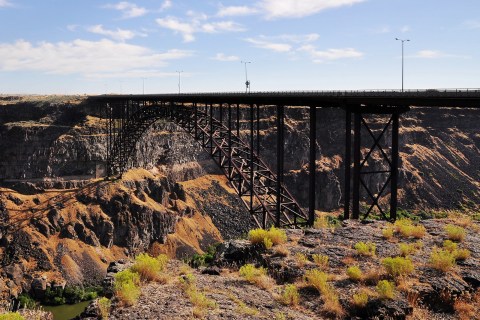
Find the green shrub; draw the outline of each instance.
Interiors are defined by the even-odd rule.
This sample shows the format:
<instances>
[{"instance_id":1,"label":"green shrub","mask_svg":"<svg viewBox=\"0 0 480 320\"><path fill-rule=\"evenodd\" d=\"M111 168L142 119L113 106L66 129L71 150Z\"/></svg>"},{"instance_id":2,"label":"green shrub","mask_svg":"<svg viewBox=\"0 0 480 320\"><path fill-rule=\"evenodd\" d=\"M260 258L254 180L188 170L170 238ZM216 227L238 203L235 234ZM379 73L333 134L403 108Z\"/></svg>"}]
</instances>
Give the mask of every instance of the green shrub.
<instances>
[{"instance_id":1,"label":"green shrub","mask_svg":"<svg viewBox=\"0 0 480 320\"><path fill-rule=\"evenodd\" d=\"M139 287L140 281L140 275L128 269L123 271L119 272L115 275L115 283L114 287L115 289L115 293L119 300L124 304L128 306L134 305L137 301L140 296L141 292Z\"/></svg>"},{"instance_id":2,"label":"green shrub","mask_svg":"<svg viewBox=\"0 0 480 320\"><path fill-rule=\"evenodd\" d=\"M382 264L386 270L388 274L394 277L396 277L410 274L414 271L414 267L413 263L410 259L402 257L389 257L382 260Z\"/></svg>"},{"instance_id":3,"label":"green shrub","mask_svg":"<svg viewBox=\"0 0 480 320\"><path fill-rule=\"evenodd\" d=\"M452 269L455 265L455 253L445 249L434 248L431 254L430 258L430 262L433 268L437 270L439 270L443 272L446 272Z\"/></svg>"},{"instance_id":4,"label":"green shrub","mask_svg":"<svg viewBox=\"0 0 480 320\"><path fill-rule=\"evenodd\" d=\"M290 284L286 285L281 295L281 300L283 304L287 305L291 305L295 306L298 305L300 297L297 287L293 284Z\"/></svg>"},{"instance_id":5,"label":"green shrub","mask_svg":"<svg viewBox=\"0 0 480 320\"><path fill-rule=\"evenodd\" d=\"M353 306L359 309L361 309L365 308L368 303L369 299L369 297L368 293L364 291L360 291L352 296L352 301Z\"/></svg>"},{"instance_id":6,"label":"green shrub","mask_svg":"<svg viewBox=\"0 0 480 320\"><path fill-rule=\"evenodd\" d=\"M376 290L378 294L380 299L393 299L395 295L395 284L386 280L382 280L380 281L379 281L376 287Z\"/></svg>"},{"instance_id":7,"label":"green shrub","mask_svg":"<svg viewBox=\"0 0 480 320\"><path fill-rule=\"evenodd\" d=\"M197 268L211 264L211 262L213 262L216 251L220 243L219 243L212 245L208 246L208 247L205 253L201 254L194 254L191 258L186 260L186 264L187 262L191 267L196 268Z\"/></svg>"},{"instance_id":8,"label":"green shrub","mask_svg":"<svg viewBox=\"0 0 480 320\"><path fill-rule=\"evenodd\" d=\"M31 309L35 308L37 303L36 302L33 298L26 294L22 294L18 297L19 303L19 308L22 308Z\"/></svg>"},{"instance_id":9,"label":"green shrub","mask_svg":"<svg viewBox=\"0 0 480 320\"><path fill-rule=\"evenodd\" d=\"M357 242L354 247L359 255L368 256L374 256L376 252L376 246L374 243L370 242Z\"/></svg>"},{"instance_id":10,"label":"green shrub","mask_svg":"<svg viewBox=\"0 0 480 320\"><path fill-rule=\"evenodd\" d=\"M347 274L350 280L357 282L362 280L363 278L363 274L361 270L358 266L352 266L347 268Z\"/></svg>"},{"instance_id":11,"label":"green shrub","mask_svg":"<svg viewBox=\"0 0 480 320\"><path fill-rule=\"evenodd\" d=\"M11 312L4 314L0 315L0 320L25 320L25 318L18 313L16 312Z\"/></svg>"},{"instance_id":12,"label":"green shrub","mask_svg":"<svg viewBox=\"0 0 480 320\"><path fill-rule=\"evenodd\" d=\"M98 306L100 311L100 315L102 320L108 320L109 315L111 306L111 300L105 297L103 297L98 300Z\"/></svg>"},{"instance_id":13,"label":"green shrub","mask_svg":"<svg viewBox=\"0 0 480 320\"><path fill-rule=\"evenodd\" d=\"M444 227L444 229L447 234L447 238L450 240L459 242L463 241L466 235L466 232L464 228L457 226L449 224Z\"/></svg>"},{"instance_id":14,"label":"green shrub","mask_svg":"<svg viewBox=\"0 0 480 320\"><path fill-rule=\"evenodd\" d=\"M312 258L314 262L319 268L324 269L328 267L329 257L325 255L318 254L314 254L313 253Z\"/></svg>"},{"instance_id":15,"label":"green shrub","mask_svg":"<svg viewBox=\"0 0 480 320\"><path fill-rule=\"evenodd\" d=\"M328 278L328 275L324 272L318 269L310 269L312 270L307 270L305 274L305 279L307 283L308 284L318 290L318 292L324 294L329 290L329 286L327 282Z\"/></svg>"}]
</instances>

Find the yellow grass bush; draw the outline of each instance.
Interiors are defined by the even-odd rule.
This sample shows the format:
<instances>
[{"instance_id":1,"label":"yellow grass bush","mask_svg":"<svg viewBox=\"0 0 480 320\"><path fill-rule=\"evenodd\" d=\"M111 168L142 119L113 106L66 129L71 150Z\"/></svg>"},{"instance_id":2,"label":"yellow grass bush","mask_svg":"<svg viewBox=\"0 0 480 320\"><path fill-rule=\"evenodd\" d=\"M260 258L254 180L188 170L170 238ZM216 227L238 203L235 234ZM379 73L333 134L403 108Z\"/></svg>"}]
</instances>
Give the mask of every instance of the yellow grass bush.
<instances>
[{"instance_id":1,"label":"yellow grass bush","mask_svg":"<svg viewBox=\"0 0 480 320\"><path fill-rule=\"evenodd\" d=\"M300 252L299 252L295 254L295 260L297 264L300 268L304 267L309 261L306 255Z\"/></svg>"},{"instance_id":2,"label":"yellow grass bush","mask_svg":"<svg viewBox=\"0 0 480 320\"><path fill-rule=\"evenodd\" d=\"M108 320L109 315L111 306L111 300L105 297L103 297L98 300L98 306L100 313L101 319L104 320Z\"/></svg>"},{"instance_id":3,"label":"yellow grass bush","mask_svg":"<svg viewBox=\"0 0 480 320\"><path fill-rule=\"evenodd\" d=\"M370 242L359 242L355 244L354 247L359 255L368 256L374 256L376 252L376 246L374 243Z\"/></svg>"},{"instance_id":4,"label":"yellow grass bush","mask_svg":"<svg viewBox=\"0 0 480 320\"><path fill-rule=\"evenodd\" d=\"M380 299L393 299L395 295L395 287L394 283L390 282L387 280L382 280L380 281L379 281L376 287L376 291Z\"/></svg>"},{"instance_id":5,"label":"yellow grass bush","mask_svg":"<svg viewBox=\"0 0 480 320\"><path fill-rule=\"evenodd\" d=\"M466 230L463 228L462 227L449 224L444 227L444 229L445 231L449 240L460 242L463 241L466 235Z\"/></svg>"},{"instance_id":6,"label":"yellow grass bush","mask_svg":"<svg viewBox=\"0 0 480 320\"><path fill-rule=\"evenodd\" d=\"M383 229L382 230L382 237L386 239L389 239L393 238L394 234L394 227L391 225L390 225Z\"/></svg>"},{"instance_id":7,"label":"yellow grass bush","mask_svg":"<svg viewBox=\"0 0 480 320\"><path fill-rule=\"evenodd\" d=\"M414 243L399 243L399 246L400 256L405 257L406 257L413 254L418 250L416 244Z\"/></svg>"},{"instance_id":8,"label":"yellow grass bush","mask_svg":"<svg viewBox=\"0 0 480 320\"><path fill-rule=\"evenodd\" d=\"M327 282L328 278L328 275L324 272L318 269L310 269L312 270L307 270L305 274L305 279L308 285L312 286L313 287L319 291L319 293L324 294L329 290L329 286Z\"/></svg>"},{"instance_id":9,"label":"yellow grass bush","mask_svg":"<svg viewBox=\"0 0 480 320\"><path fill-rule=\"evenodd\" d=\"M250 230L248 234L248 240L253 244L259 244L261 243L265 245L267 240L267 244L277 245L285 243L287 240L287 236L285 230L276 228L272 226L269 230L260 229L262 228Z\"/></svg>"},{"instance_id":10,"label":"yellow grass bush","mask_svg":"<svg viewBox=\"0 0 480 320\"><path fill-rule=\"evenodd\" d=\"M266 269L262 267L258 268L257 268L252 264L246 264L240 268L239 273L245 280L251 283L255 283L255 279L263 275L266 275L267 273Z\"/></svg>"},{"instance_id":11,"label":"yellow grass bush","mask_svg":"<svg viewBox=\"0 0 480 320\"><path fill-rule=\"evenodd\" d=\"M328 268L329 257L325 255L318 254L314 254L313 253L312 258L314 262L319 268L324 269Z\"/></svg>"},{"instance_id":12,"label":"yellow grass bush","mask_svg":"<svg viewBox=\"0 0 480 320\"><path fill-rule=\"evenodd\" d=\"M382 264L388 274L394 277L397 277L406 275L410 274L414 271L414 267L413 263L409 258L399 257L388 257L382 260Z\"/></svg>"},{"instance_id":13,"label":"yellow grass bush","mask_svg":"<svg viewBox=\"0 0 480 320\"><path fill-rule=\"evenodd\" d=\"M352 296L352 304L355 308L360 309L361 309L365 308L368 303L369 299L369 297L368 293L363 290L357 293Z\"/></svg>"},{"instance_id":14,"label":"yellow grass bush","mask_svg":"<svg viewBox=\"0 0 480 320\"><path fill-rule=\"evenodd\" d=\"M131 268L133 272L135 272L139 274L142 280L147 280L149 281L158 279L160 272L165 270L166 265L168 261L167 255L160 255L156 258L152 257L145 253L143 253L138 255L135 259L135 263Z\"/></svg>"},{"instance_id":15,"label":"yellow grass bush","mask_svg":"<svg viewBox=\"0 0 480 320\"><path fill-rule=\"evenodd\" d=\"M445 272L446 272L452 269L455 265L455 253L445 249L435 248L434 248L431 254L430 259L430 263L433 268L440 271Z\"/></svg>"},{"instance_id":16,"label":"yellow grass bush","mask_svg":"<svg viewBox=\"0 0 480 320\"><path fill-rule=\"evenodd\" d=\"M293 284L289 284L284 287L284 288L281 294L281 295L280 299L283 304L288 305L295 306L299 304L300 296L297 287Z\"/></svg>"},{"instance_id":17,"label":"yellow grass bush","mask_svg":"<svg viewBox=\"0 0 480 320\"><path fill-rule=\"evenodd\" d=\"M426 230L424 226L420 225L414 225L412 221L408 219L400 219L396 221L394 225L396 232L398 232L401 236L406 238L411 237L419 239L424 237L426 233Z\"/></svg>"},{"instance_id":18,"label":"yellow grass bush","mask_svg":"<svg viewBox=\"0 0 480 320\"><path fill-rule=\"evenodd\" d=\"M23 316L16 312L11 312L4 314L0 315L0 320L26 320Z\"/></svg>"},{"instance_id":19,"label":"yellow grass bush","mask_svg":"<svg viewBox=\"0 0 480 320\"><path fill-rule=\"evenodd\" d=\"M352 267L348 267L346 272L349 279L355 282L359 282L360 281L363 279L363 273L359 267L357 266L350 266Z\"/></svg>"}]
</instances>

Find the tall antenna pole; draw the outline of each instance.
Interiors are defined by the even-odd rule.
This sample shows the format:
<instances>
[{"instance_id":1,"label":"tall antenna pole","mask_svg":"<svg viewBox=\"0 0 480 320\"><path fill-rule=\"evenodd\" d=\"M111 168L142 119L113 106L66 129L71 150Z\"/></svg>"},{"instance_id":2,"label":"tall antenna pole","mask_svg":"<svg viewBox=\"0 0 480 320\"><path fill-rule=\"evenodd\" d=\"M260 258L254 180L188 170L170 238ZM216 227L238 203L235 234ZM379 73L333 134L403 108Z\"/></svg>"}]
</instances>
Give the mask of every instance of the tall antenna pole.
<instances>
[{"instance_id":1,"label":"tall antenna pole","mask_svg":"<svg viewBox=\"0 0 480 320\"><path fill-rule=\"evenodd\" d=\"M400 41L401 41L402 47L402 92L404 92L404 42L407 41L407 42L411 40L407 39L403 39L395 38L395 40Z\"/></svg>"},{"instance_id":2,"label":"tall antenna pole","mask_svg":"<svg viewBox=\"0 0 480 320\"><path fill-rule=\"evenodd\" d=\"M176 71L178 74L178 92L180 95L181 91L181 73L183 73L183 71Z\"/></svg>"},{"instance_id":3,"label":"tall antenna pole","mask_svg":"<svg viewBox=\"0 0 480 320\"><path fill-rule=\"evenodd\" d=\"M250 91L250 84L251 84L249 80L248 81L247 64L248 64L252 63L249 61L241 61L241 63L243 63L245 67L245 76L246 82L245 80L246 89L246 93L249 93Z\"/></svg>"}]
</instances>

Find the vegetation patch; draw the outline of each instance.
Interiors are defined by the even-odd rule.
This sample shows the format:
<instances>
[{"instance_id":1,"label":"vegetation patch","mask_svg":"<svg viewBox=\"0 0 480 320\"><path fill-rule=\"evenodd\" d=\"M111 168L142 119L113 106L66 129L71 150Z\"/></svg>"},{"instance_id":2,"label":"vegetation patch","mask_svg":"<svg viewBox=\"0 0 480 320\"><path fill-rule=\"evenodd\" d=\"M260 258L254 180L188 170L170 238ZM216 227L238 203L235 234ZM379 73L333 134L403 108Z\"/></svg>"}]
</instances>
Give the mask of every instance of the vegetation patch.
<instances>
[{"instance_id":1,"label":"vegetation patch","mask_svg":"<svg viewBox=\"0 0 480 320\"><path fill-rule=\"evenodd\" d=\"M447 272L452 269L455 265L456 257L455 258L455 253L450 251L446 249L434 248L431 254L430 258L430 262L431 266L435 269L443 272Z\"/></svg>"},{"instance_id":2,"label":"vegetation patch","mask_svg":"<svg viewBox=\"0 0 480 320\"><path fill-rule=\"evenodd\" d=\"M355 244L354 247L359 255L366 256L375 256L376 250L376 245L372 242L359 242Z\"/></svg>"},{"instance_id":3,"label":"vegetation patch","mask_svg":"<svg viewBox=\"0 0 480 320\"><path fill-rule=\"evenodd\" d=\"M260 244L269 245L271 248L270 244L273 246L279 245L285 243L287 240L287 236L285 230L276 228L272 226L269 230L265 230L260 228L256 229L250 230L248 234L248 240L253 244Z\"/></svg>"},{"instance_id":4,"label":"vegetation patch","mask_svg":"<svg viewBox=\"0 0 480 320\"><path fill-rule=\"evenodd\" d=\"M16 312L11 312L4 314L0 315L0 320L26 320L23 316Z\"/></svg>"},{"instance_id":5,"label":"vegetation patch","mask_svg":"<svg viewBox=\"0 0 480 320\"><path fill-rule=\"evenodd\" d=\"M122 271L115 274L115 284L114 286L115 294L121 303L127 306L130 306L135 304L140 296L141 292L139 285L140 285L140 275L128 269Z\"/></svg>"},{"instance_id":6,"label":"vegetation patch","mask_svg":"<svg viewBox=\"0 0 480 320\"><path fill-rule=\"evenodd\" d=\"M426 230L424 226L419 224L415 225L411 220L407 219L400 219L395 222L394 226L396 231L397 232L403 237L407 238L411 237L419 239L424 237L426 233Z\"/></svg>"},{"instance_id":7,"label":"vegetation patch","mask_svg":"<svg viewBox=\"0 0 480 320\"><path fill-rule=\"evenodd\" d=\"M329 257L325 255L318 254L314 254L313 253L312 258L314 262L320 269L324 269L328 268Z\"/></svg>"},{"instance_id":8,"label":"vegetation patch","mask_svg":"<svg viewBox=\"0 0 480 320\"><path fill-rule=\"evenodd\" d=\"M100 313L101 319L104 320L108 320L109 315L110 313L111 303L110 299L106 298L107 297L103 297L98 300L98 305Z\"/></svg>"},{"instance_id":9,"label":"vegetation patch","mask_svg":"<svg viewBox=\"0 0 480 320\"><path fill-rule=\"evenodd\" d=\"M314 269L310 270L307 270L305 274L305 279L308 285L312 286L313 287L318 290L319 293L324 294L328 292L329 288L329 286L327 282L328 278L328 275L324 272L318 269Z\"/></svg>"},{"instance_id":10,"label":"vegetation patch","mask_svg":"<svg viewBox=\"0 0 480 320\"><path fill-rule=\"evenodd\" d=\"M380 299L393 299L395 296L395 284L387 280L382 280L380 281L379 281L376 287L376 291Z\"/></svg>"},{"instance_id":11,"label":"vegetation patch","mask_svg":"<svg viewBox=\"0 0 480 320\"><path fill-rule=\"evenodd\" d=\"M462 227L449 224L444 227L445 231L449 240L460 242L464 240L466 235L466 230Z\"/></svg>"},{"instance_id":12,"label":"vegetation patch","mask_svg":"<svg viewBox=\"0 0 480 320\"><path fill-rule=\"evenodd\" d=\"M360 309L361 309L365 308L368 303L369 299L369 295L368 294L365 290L361 290L361 291L357 293L352 296L352 304L355 308Z\"/></svg>"},{"instance_id":13,"label":"vegetation patch","mask_svg":"<svg viewBox=\"0 0 480 320\"><path fill-rule=\"evenodd\" d=\"M363 278L363 273L359 267L357 266L352 266L348 268L347 269L347 275L351 281L358 282L362 280Z\"/></svg>"},{"instance_id":14,"label":"vegetation patch","mask_svg":"<svg viewBox=\"0 0 480 320\"><path fill-rule=\"evenodd\" d=\"M389 240L393 238L395 229L394 229L393 225L389 224L386 228L382 229L382 237Z\"/></svg>"},{"instance_id":15,"label":"vegetation patch","mask_svg":"<svg viewBox=\"0 0 480 320\"><path fill-rule=\"evenodd\" d=\"M398 247L399 245L400 256L405 257L409 256L416 253L417 251L423 247L423 243L418 241L419 242L413 243L399 243Z\"/></svg>"},{"instance_id":16,"label":"vegetation patch","mask_svg":"<svg viewBox=\"0 0 480 320\"><path fill-rule=\"evenodd\" d=\"M245 280L252 284L254 284L261 288L266 289L270 289L274 284L273 280L267 274L266 269L262 267L258 268L251 264L246 264L240 268L239 273Z\"/></svg>"},{"instance_id":17,"label":"vegetation patch","mask_svg":"<svg viewBox=\"0 0 480 320\"><path fill-rule=\"evenodd\" d=\"M414 267L413 263L410 259L402 257L389 257L382 260L382 264L389 275L396 277L402 276L410 274L414 271Z\"/></svg>"},{"instance_id":18,"label":"vegetation patch","mask_svg":"<svg viewBox=\"0 0 480 320\"><path fill-rule=\"evenodd\" d=\"M164 271L168 262L168 258L166 255L162 254L157 257L152 257L145 253L142 253L136 257L134 265L131 268L132 271L138 273L141 279L148 281L158 280L160 272Z\"/></svg>"},{"instance_id":19,"label":"vegetation patch","mask_svg":"<svg viewBox=\"0 0 480 320\"><path fill-rule=\"evenodd\" d=\"M284 288L281 294L280 299L280 300L283 304L288 305L295 306L299 304L300 296L297 287L293 284L287 284Z\"/></svg>"},{"instance_id":20,"label":"vegetation patch","mask_svg":"<svg viewBox=\"0 0 480 320\"><path fill-rule=\"evenodd\" d=\"M187 262L191 267L196 268L200 268L198 267L209 265L213 262L216 251L219 245L220 244L215 244L210 246L209 246L204 254L194 254L190 259L186 260L186 264Z\"/></svg>"}]
</instances>

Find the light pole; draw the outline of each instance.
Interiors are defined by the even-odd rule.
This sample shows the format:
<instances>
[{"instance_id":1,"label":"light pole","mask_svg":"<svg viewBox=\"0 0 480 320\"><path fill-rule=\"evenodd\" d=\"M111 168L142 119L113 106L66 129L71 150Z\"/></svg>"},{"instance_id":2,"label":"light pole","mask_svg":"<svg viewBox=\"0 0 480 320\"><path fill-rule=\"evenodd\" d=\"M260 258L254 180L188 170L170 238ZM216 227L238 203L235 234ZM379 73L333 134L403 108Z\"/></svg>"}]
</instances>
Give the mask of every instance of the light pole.
<instances>
[{"instance_id":1,"label":"light pole","mask_svg":"<svg viewBox=\"0 0 480 320\"><path fill-rule=\"evenodd\" d=\"M404 42L409 41L411 40L407 39L403 39L395 38L395 40L400 41L401 41L402 47L402 92L404 92Z\"/></svg>"},{"instance_id":2,"label":"light pole","mask_svg":"<svg viewBox=\"0 0 480 320\"><path fill-rule=\"evenodd\" d=\"M247 94L250 90L250 81L248 80L247 65L248 64L252 63L248 61L241 61L245 66L245 76L246 80L245 82L246 88L246 92Z\"/></svg>"},{"instance_id":3,"label":"light pole","mask_svg":"<svg viewBox=\"0 0 480 320\"><path fill-rule=\"evenodd\" d=\"M183 73L183 71L176 71L178 74L178 92L180 95L181 91L181 73Z\"/></svg>"}]
</instances>

